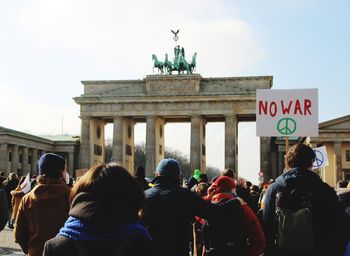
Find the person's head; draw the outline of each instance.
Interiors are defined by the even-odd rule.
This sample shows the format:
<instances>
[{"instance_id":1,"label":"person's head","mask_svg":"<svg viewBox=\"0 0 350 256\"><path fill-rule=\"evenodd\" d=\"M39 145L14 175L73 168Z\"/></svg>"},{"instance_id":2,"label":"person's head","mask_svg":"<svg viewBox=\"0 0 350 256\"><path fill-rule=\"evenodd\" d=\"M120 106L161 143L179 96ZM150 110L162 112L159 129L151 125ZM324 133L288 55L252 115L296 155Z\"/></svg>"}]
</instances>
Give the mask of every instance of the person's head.
<instances>
[{"instance_id":1,"label":"person's head","mask_svg":"<svg viewBox=\"0 0 350 256\"><path fill-rule=\"evenodd\" d=\"M216 183L214 182L221 176L214 176L210 182L210 184Z\"/></svg>"},{"instance_id":2,"label":"person's head","mask_svg":"<svg viewBox=\"0 0 350 256\"><path fill-rule=\"evenodd\" d=\"M253 184L249 181L246 181L244 187L248 190L250 190L250 188L252 185Z\"/></svg>"},{"instance_id":3,"label":"person's head","mask_svg":"<svg viewBox=\"0 0 350 256\"><path fill-rule=\"evenodd\" d=\"M14 180L18 179L18 177L16 173L12 172L10 174L9 172L8 179L9 180Z\"/></svg>"},{"instance_id":4,"label":"person's head","mask_svg":"<svg viewBox=\"0 0 350 256\"><path fill-rule=\"evenodd\" d=\"M26 178L27 177L23 176L19 179L19 182L17 186L17 188L21 188L20 187L25 180Z\"/></svg>"},{"instance_id":5,"label":"person's head","mask_svg":"<svg viewBox=\"0 0 350 256\"><path fill-rule=\"evenodd\" d=\"M220 176L213 184L213 185L215 188L215 193L226 193L231 192L235 189L236 185L234 180L232 178L225 176Z\"/></svg>"},{"instance_id":6,"label":"person's head","mask_svg":"<svg viewBox=\"0 0 350 256\"><path fill-rule=\"evenodd\" d=\"M240 177L238 177L236 181L237 186L240 187L244 188L244 186L246 182L246 180L244 178Z\"/></svg>"},{"instance_id":7,"label":"person's head","mask_svg":"<svg viewBox=\"0 0 350 256\"><path fill-rule=\"evenodd\" d=\"M200 173L199 179L199 183L204 183L202 182L207 183L208 183L209 180L207 175L203 173L201 175Z\"/></svg>"},{"instance_id":8,"label":"person's head","mask_svg":"<svg viewBox=\"0 0 350 256\"><path fill-rule=\"evenodd\" d=\"M235 173L233 169L228 168L226 169L222 172L221 176L225 176L229 177L233 179L235 178Z\"/></svg>"},{"instance_id":9,"label":"person's head","mask_svg":"<svg viewBox=\"0 0 350 256\"><path fill-rule=\"evenodd\" d=\"M259 187L256 185L251 185L250 187L250 191L256 192L259 193Z\"/></svg>"},{"instance_id":10,"label":"person's head","mask_svg":"<svg viewBox=\"0 0 350 256\"><path fill-rule=\"evenodd\" d=\"M342 180L337 183L337 188L346 188L348 184L348 182L344 180Z\"/></svg>"},{"instance_id":11,"label":"person's head","mask_svg":"<svg viewBox=\"0 0 350 256\"><path fill-rule=\"evenodd\" d=\"M100 164L89 169L86 173L77 180L71 191L70 200L74 202L74 198L80 193L85 192L93 195L105 211L104 219L100 222L112 222L125 223L137 220L139 211L143 209L145 205L145 198L143 192L135 180L124 167L120 166L116 163L109 163L107 164Z\"/></svg>"},{"instance_id":12,"label":"person's head","mask_svg":"<svg viewBox=\"0 0 350 256\"><path fill-rule=\"evenodd\" d=\"M5 172L3 171L1 171L0 174L1 177L5 177Z\"/></svg>"},{"instance_id":13,"label":"person's head","mask_svg":"<svg viewBox=\"0 0 350 256\"><path fill-rule=\"evenodd\" d=\"M58 179L62 177L63 172L65 168L66 163L64 158L56 154L51 153L47 153L43 155L39 159L38 163L39 175L55 179Z\"/></svg>"},{"instance_id":14,"label":"person's head","mask_svg":"<svg viewBox=\"0 0 350 256\"><path fill-rule=\"evenodd\" d=\"M156 169L156 172L157 176L164 176L170 178L179 179L180 177L180 166L177 160L170 158L165 158L167 159L162 159L159 163Z\"/></svg>"},{"instance_id":15,"label":"person's head","mask_svg":"<svg viewBox=\"0 0 350 256\"><path fill-rule=\"evenodd\" d=\"M290 168L293 168L298 167L304 169L310 169L312 166L313 162L315 158L315 153L313 149L305 144L297 143L289 149L288 153L286 158L287 164Z\"/></svg>"},{"instance_id":16,"label":"person's head","mask_svg":"<svg viewBox=\"0 0 350 256\"><path fill-rule=\"evenodd\" d=\"M195 189L196 194L197 194L201 197L202 197L206 196L207 192L207 191L209 187L208 183L202 182L200 183L199 183Z\"/></svg>"},{"instance_id":17,"label":"person's head","mask_svg":"<svg viewBox=\"0 0 350 256\"><path fill-rule=\"evenodd\" d=\"M145 170L143 166L138 166L137 171L136 169L135 175L136 177L140 177L145 178Z\"/></svg>"}]
</instances>

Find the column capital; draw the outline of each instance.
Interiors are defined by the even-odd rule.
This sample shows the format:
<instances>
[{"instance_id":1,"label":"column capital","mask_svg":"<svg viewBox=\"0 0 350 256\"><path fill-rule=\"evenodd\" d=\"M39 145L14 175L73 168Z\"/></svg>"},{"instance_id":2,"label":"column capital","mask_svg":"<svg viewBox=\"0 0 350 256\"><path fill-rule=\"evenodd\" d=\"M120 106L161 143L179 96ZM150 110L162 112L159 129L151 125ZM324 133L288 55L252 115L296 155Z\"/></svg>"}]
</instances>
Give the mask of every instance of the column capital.
<instances>
[{"instance_id":1,"label":"column capital","mask_svg":"<svg viewBox=\"0 0 350 256\"><path fill-rule=\"evenodd\" d=\"M113 117L113 121L118 120L123 120L124 118L124 116L113 116L112 119Z\"/></svg>"},{"instance_id":2,"label":"column capital","mask_svg":"<svg viewBox=\"0 0 350 256\"><path fill-rule=\"evenodd\" d=\"M79 116L79 117L82 121L86 121L91 119L93 117L89 116Z\"/></svg>"}]
</instances>

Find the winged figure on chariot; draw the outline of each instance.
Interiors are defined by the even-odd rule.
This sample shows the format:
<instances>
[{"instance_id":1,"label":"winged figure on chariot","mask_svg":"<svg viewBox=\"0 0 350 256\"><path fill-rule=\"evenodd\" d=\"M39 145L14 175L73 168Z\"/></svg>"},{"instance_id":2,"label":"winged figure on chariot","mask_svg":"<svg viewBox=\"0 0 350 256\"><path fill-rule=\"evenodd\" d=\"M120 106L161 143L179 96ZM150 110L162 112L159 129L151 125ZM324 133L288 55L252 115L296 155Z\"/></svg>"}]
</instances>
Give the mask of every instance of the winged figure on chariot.
<instances>
[{"instance_id":1,"label":"winged figure on chariot","mask_svg":"<svg viewBox=\"0 0 350 256\"><path fill-rule=\"evenodd\" d=\"M176 43L176 46L174 48L174 57L173 62L170 61L167 53L165 54L165 58L164 62L158 60L157 56L154 54L152 55L152 59L154 62L153 71L154 73L154 68L158 68L158 74L164 74L164 72L167 74L172 74L173 71L177 71L179 75L180 74L184 74L186 72L187 74L191 74L195 71L196 67L196 60L197 54L196 52L194 53L190 62L186 61L185 56L185 51L184 47L179 47L181 46L177 44L179 37L178 38L179 29L176 31L171 30L171 31L174 35L173 39Z\"/></svg>"}]
</instances>

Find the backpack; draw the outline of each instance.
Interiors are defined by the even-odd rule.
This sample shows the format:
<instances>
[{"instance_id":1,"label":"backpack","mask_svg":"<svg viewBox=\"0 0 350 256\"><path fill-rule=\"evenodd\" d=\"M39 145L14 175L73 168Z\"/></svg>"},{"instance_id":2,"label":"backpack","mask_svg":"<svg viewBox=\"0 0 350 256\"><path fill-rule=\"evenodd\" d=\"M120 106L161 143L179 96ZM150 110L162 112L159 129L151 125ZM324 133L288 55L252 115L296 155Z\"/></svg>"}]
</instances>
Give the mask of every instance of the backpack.
<instances>
[{"instance_id":1,"label":"backpack","mask_svg":"<svg viewBox=\"0 0 350 256\"><path fill-rule=\"evenodd\" d=\"M204 228L205 255L211 256L232 255L244 255L247 245L244 234L243 229L243 210L240 206L233 214L216 220L210 221ZM222 200L221 202L218 204L222 204Z\"/></svg>"},{"instance_id":2,"label":"backpack","mask_svg":"<svg viewBox=\"0 0 350 256\"><path fill-rule=\"evenodd\" d=\"M278 192L276 196L276 210L277 232L276 243L277 247L283 251L299 253L311 252L313 250L314 242L312 219L312 207L311 194L306 192L303 189L297 188L287 189L282 192Z\"/></svg>"}]
</instances>

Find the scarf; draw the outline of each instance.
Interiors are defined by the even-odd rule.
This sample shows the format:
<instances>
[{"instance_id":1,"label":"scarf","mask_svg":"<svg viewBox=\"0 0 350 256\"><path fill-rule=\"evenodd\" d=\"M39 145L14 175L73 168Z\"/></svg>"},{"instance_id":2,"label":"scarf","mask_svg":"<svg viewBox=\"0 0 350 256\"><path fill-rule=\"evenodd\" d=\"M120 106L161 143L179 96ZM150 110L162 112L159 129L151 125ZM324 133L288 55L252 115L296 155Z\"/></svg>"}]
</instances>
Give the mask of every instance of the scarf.
<instances>
[{"instance_id":1,"label":"scarf","mask_svg":"<svg viewBox=\"0 0 350 256\"><path fill-rule=\"evenodd\" d=\"M114 240L116 241L121 240L125 240L131 237L136 236L144 236L150 240L152 239L147 229L138 222L128 223L130 224L124 224L105 226L90 225L74 217L70 216L65 223L63 227L59 231L58 235L67 237L74 240Z\"/></svg>"}]
</instances>

